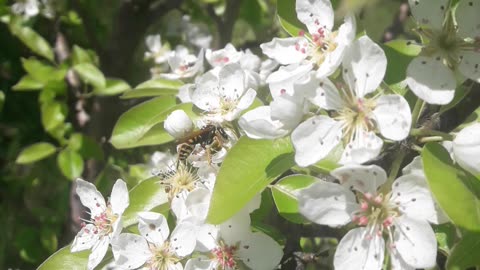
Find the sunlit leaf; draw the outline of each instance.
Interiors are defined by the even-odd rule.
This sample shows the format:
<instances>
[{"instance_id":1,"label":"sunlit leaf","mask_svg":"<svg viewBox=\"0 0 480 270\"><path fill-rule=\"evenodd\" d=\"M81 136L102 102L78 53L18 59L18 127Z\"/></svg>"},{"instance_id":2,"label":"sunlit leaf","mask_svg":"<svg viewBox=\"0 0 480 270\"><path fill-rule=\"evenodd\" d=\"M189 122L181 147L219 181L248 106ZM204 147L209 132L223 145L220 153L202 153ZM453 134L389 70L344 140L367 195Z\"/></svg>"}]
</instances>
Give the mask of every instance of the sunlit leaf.
<instances>
[{"instance_id":1,"label":"sunlit leaf","mask_svg":"<svg viewBox=\"0 0 480 270\"><path fill-rule=\"evenodd\" d=\"M298 36L300 31L306 27L298 20L295 7L297 6L295 0L283 0L277 2L277 11L280 23L284 29L286 31L292 36Z\"/></svg>"},{"instance_id":2,"label":"sunlit leaf","mask_svg":"<svg viewBox=\"0 0 480 270\"><path fill-rule=\"evenodd\" d=\"M16 163L21 164L27 164L32 163L45 158L51 155L56 152L56 147L53 145L49 143L44 142L40 142L29 146L24 149L18 156L16 160Z\"/></svg>"},{"instance_id":3,"label":"sunlit leaf","mask_svg":"<svg viewBox=\"0 0 480 270\"><path fill-rule=\"evenodd\" d=\"M106 96L117 95L122 93L131 89L130 85L123 80L117 79L106 79L106 82L105 87L101 88L96 88L94 89L93 94L99 96Z\"/></svg>"},{"instance_id":4,"label":"sunlit leaf","mask_svg":"<svg viewBox=\"0 0 480 270\"><path fill-rule=\"evenodd\" d=\"M466 269L470 267L480 266L480 256L478 256L478 252L480 249L480 232L467 232L462 238L454 247L450 255L447 260L446 269L451 270L462 270Z\"/></svg>"},{"instance_id":5,"label":"sunlit leaf","mask_svg":"<svg viewBox=\"0 0 480 270\"><path fill-rule=\"evenodd\" d=\"M48 270L59 269L80 270L84 270L86 269L90 252L89 250L73 253L70 252L70 245L62 248L52 255L39 266L36 270Z\"/></svg>"},{"instance_id":6,"label":"sunlit leaf","mask_svg":"<svg viewBox=\"0 0 480 270\"><path fill-rule=\"evenodd\" d=\"M480 203L477 191L478 191L480 183L475 177L454 166L449 154L440 144L434 143L429 143L424 146L422 153L422 159L426 177L431 190L436 200L447 215L456 225L471 231L480 231Z\"/></svg>"},{"instance_id":7,"label":"sunlit leaf","mask_svg":"<svg viewBox=\"0 0 480 270\"><path fill-rule=\"evenodd\" d=\"M297 195L298 191L302 189L307 187L316 181L313 176L303 175L293 175L280 179L272 188L272 194L279 213L285 218L290 221L296 223L310 223L299 213Z\"/></svg>"},{"instance_id":8,"label":"sunlit leaf","mask_svg":"<svg viewBox=\"0 0 480 270\"><path fill-rule=\"evenodd\" d=\"M16 36L29 48L34 52L39 55L44 57L52 62L54 61L54 54L52 49L46 40L41 36L33 30L31 28L20 25L21 24L11 23L10 28L11 32Z\"/></svg>"},{"instance_id":9,"label":"sunlit leaf","mask_svg":"<svg viewBox=\"0 0 480 270\"><path fill-rule=\"evenodd\" d=\"M23 76L20 81L11 88L14 90L19 91L23 91L40 90L43 88L44 84L33 79L32 76L28 75Z\"/></svg>"},{"instance_id":10,"label":"sunlit leaf","mask_svg":"<svg viewBox=\"0 0 480 270\"><path fill-rule=\"evenodd\" d=\"M171 95L175 95L178 93L178 89L183 85L183 81L174 80L158 79L154 79L145 82L139 85L135 89L125 92L120 98L127 99L134 98L149 97Z\"/></svg>"},{"instance_id":11,"label":"sunlit leaf","mask_svg":"<svg viewBox=\"0 0 480 270\"><path fill-rule=\"evenodd\" d=\"M63 81L67 73L67 69L60 67L55 67L34 58L27 59L22 59L22 65L23 67L31 77L35 81L45 84L51 81Z\"/></svg>"},{"instance_id":12,"label":"sunlit leaf","mask_svg":"<svg viewBox=\"0 0 480 270\"><path fill-rule=\"evenodd\" d=\"M97 67L92 64L88 63L84 63L73 66L73 69L77 72L81 79L88 83L89 84L93 85L96 89L102 89L106 87L106 80L103 74Z\"/></svg>"},{"instance_id":13,"label":"sunlit leaf","mask_svg":"<svg viewBox=\"0 0 480 270\"><path fill-rule=\"evenodd\" d=\"M84 162L82 158L79 153L71 149L67 148L59 153L57 157L57 163L63 175L70 180L73 180L81 175L83 171L84 166Z\"/></svg>"},{"instance_id":14,"label":"sunlit leaf","mask_svg":"<svg viewBox=\"0 0 480 270\"><path fill-rule=\"evenodd\" d=\"M213 193L207 220L213 224L218 224L225 221L236 213L246 205L255 195L259 193L276 178L286 171L294 165L294 158L293 149L289 138L274 140L253 140L243 136L232 148L223 162L217 177Z\"/></svg>"},{"instance_id":15,"label":"sunlit leaf","mask_svg":"<svg viewBox=\"0 0 480 270\"><path fill-rule=\"evenodd\" d=\"M50 131L54 129L60 125L65 121L67 112L66 105L62 103L54 101L50 102L47 102L42 104L41 108L42 118L42 123L45 129L45 130Z\"/></svg>"}]
</instances>

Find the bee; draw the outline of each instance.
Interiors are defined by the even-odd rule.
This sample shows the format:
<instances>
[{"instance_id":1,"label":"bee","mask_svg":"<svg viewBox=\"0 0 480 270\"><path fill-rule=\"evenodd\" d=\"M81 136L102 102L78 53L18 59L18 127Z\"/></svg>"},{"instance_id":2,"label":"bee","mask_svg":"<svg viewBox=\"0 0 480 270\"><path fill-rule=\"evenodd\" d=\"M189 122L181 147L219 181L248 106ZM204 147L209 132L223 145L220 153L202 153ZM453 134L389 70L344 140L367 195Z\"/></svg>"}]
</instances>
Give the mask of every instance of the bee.
<instances>
[{"instance_id":1,"label":"bee","mask_svg":"<svg viewBox=\"0 0 480 270\"><path fill-rule=\"evenodd\" d=\"M222 127L212 124L208 124L199 130L195 131L190 134L179 140L178 139L177 148L178 153L177 168L180 162L186 162L186 160L191 154L195 148L199 144L202 148L206 149L209 161L210 161L210 154L211 148L218 148L222 147L224 141L229 139L228 135Z\"/></svg>"}]
</instances>

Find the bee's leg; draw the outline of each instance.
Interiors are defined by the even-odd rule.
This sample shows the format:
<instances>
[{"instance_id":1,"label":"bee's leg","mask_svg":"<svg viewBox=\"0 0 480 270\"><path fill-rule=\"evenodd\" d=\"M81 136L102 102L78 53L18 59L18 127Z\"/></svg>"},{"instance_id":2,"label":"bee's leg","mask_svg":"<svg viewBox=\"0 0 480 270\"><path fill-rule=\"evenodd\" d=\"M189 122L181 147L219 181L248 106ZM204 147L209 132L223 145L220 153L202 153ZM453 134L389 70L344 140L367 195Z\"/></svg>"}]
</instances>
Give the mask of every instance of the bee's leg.
<instances>
[{"instance_id":1,"label":"bee's leg","mask_svg":"<svg viewBox=\"0 0 480 270\"><path fill-rule=\"evenodd\" d=\"M186 160L193 150L193 146L187 143L183 143L177 146L177 151L178 155L177 157L176 168L178 169L181 162L185 163L186 161Z\"/></svg>"},{"instance_id":2,"label":"bee's leg","mask_svg":"<svg viewBox=\"0 0 480 270\"><path fill-rule=\"evenodd\" d=\"M210 145L206 145L205 148L206 153L207 157L208 165L210 166L212 163L212 151L211 147L213 144L213 143Z\"/></svg>"}]
</instances>

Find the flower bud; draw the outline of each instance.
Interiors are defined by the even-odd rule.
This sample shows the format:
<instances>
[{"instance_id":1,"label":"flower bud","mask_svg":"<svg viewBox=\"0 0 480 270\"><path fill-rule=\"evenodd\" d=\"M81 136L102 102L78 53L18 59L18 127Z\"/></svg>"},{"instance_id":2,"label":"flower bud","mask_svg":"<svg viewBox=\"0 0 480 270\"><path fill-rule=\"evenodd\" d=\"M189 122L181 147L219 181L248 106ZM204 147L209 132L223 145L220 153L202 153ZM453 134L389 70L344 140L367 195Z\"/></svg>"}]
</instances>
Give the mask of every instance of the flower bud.
<instances>
[{"instance_id":1,"label":"flower bud","mask_svg":"<svg viewBox=\"0 0 480 270\"><path fill-rule=\"evenodd\" d=\"M169 114L169 115L165 121L164 123L164 127L167 132L172 136L177 139L184 137L193 130L193 122L183 110L176 110Z\"/></svg>"}]
</instances>

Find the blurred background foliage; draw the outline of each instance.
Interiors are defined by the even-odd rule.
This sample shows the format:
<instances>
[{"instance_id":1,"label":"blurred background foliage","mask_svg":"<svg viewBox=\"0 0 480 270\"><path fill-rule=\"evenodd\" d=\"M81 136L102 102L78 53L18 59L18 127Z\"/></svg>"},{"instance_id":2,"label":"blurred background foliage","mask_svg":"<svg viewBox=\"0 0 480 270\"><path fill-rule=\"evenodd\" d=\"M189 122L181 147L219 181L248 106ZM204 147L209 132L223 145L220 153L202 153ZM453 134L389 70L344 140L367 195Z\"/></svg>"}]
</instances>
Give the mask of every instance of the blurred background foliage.
<instances>
[{"instance_id":1,"label":"blurred background foliage","mask_svg":"<svg viewBox=\"0 0 480 270\"><path fill-rule=\"evenodd\" d=\"M118 84L127 88L149 79L151 63L144 61L145 37L150 34L158 34L173 47L184 42L181 29L182 16L189 15L191 21L205 24L213 37L212 48L221 48L230 41L239 49L249 49L261 56L259 45L276 37L287 37L276 18L276 0L63 0L51 1L56 13L52 18L37 16L18 23L9 8L15 1L0 0L0 107L0 229L0 269L34 269L52 253L70 242L78 229L78 217L83 210L73 203L72 179L79 176L95 182L101 191L108 194L114 180L120 177L133 184L142 177L141 166L133 165L148 163L148 154L161 149L152 146L118 151L108 143L114 125L120 114L142 100L119 99L116 92L107 87L112 78L122 79ZM399 17L409 15L401 6L407 1L395 0L338 0L333 2L340 16L350 10L357 12L359 29L364 29L373 40L381 42L398 37L410 37L407 30L414 26L411 19ZM33 29L52 47L55 57L47 50L32 51L25 33ZM83 85L63 79L72 66L80 75ZM96 68L108 78L102 89L89 75L97 75ZM35 148L22 152L26 147L43 142L35 147L42 149L40 157ZM41 42L34 38L35 47Z\"/></svg>"}]
</instances>

